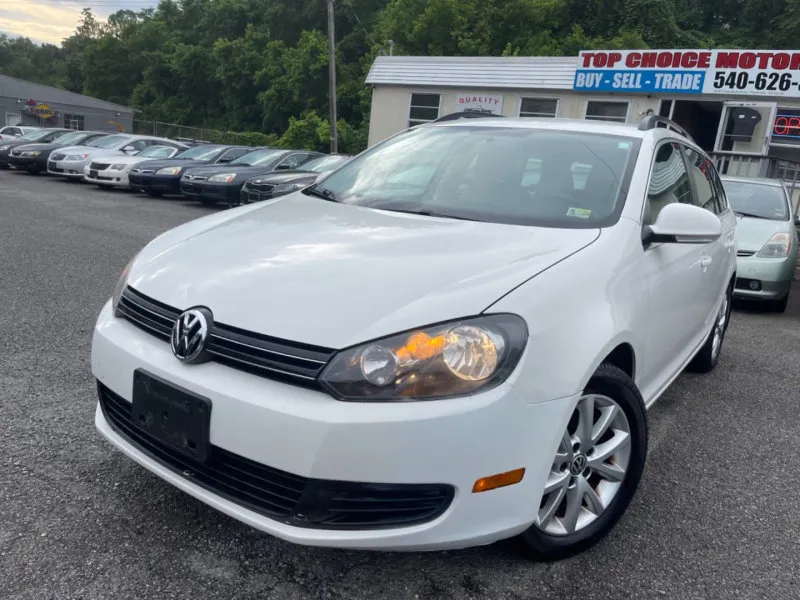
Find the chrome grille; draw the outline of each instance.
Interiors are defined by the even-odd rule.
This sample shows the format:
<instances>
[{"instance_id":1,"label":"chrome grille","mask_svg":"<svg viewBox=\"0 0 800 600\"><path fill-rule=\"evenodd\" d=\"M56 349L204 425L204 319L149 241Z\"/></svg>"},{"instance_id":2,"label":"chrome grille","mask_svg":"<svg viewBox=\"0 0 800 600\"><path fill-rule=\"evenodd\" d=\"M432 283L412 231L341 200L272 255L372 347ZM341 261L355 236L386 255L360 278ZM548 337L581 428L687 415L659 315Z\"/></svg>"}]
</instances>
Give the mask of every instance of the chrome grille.
<instances>
[{"instance_id":1,"label":"chrome grille","mask_svg":"<svg viewBox=\"0 0 800 600\"><path fill-rule=\"evenodd\" d=\"M749 257L754 255L755 251L742 250L738 250L737 252L737 256L740 257Z\"/></svg>"},{"instance_id":2,"label":"chrome grille","mask_svg":"<svg viewBox=\"0 0 800 600\"><path fill-rule=\"evenodd\" d=\"M66 158L66 154L62 153L55 153L51 155L50 159L53 161L58 161L62 160Z\"/></svg>"},{"instance_id":3,"label":"chrome grille","mask_svg":"<svg viewBox=\"0 0 800 600\"><path fill-rule=\"evenodd\" d=\"M109 169L110 163L103 163L91 162L89 168L91 170L99 170L97 171Z\"/></svg>"},{"instance_id":4,"label":"chrome grille","mask_svg":"<svg viewBox=\"0 0 800 600\"><path fill-rule=\"evenodd\" d=\"M269 184L248 182L244 187L249 191L255 191L265 193L271 192L277 186L273 184Z\"/></svg>"},{"instance_id":5,"label":"chrome grille","mask_svg":"<svg viewBox=\"0 0 800 600\"><path fill-rule=\"evenodd\" d=\"M280 339L250 332L227 325L215 322L211 329L206 348L215 362L264 377L315 389L320 389L316 377L334 354L334 350ZM125 319L144 331L164 341L169 341L173 324L182 311L154 300L129 287L123 292L117 308L117 316Z\"/></svg>"},{"instance_id":6,"label":"chrome grille","mask_svg":"<svg viewBox=\"0 0 800 600\"><path fill-rule=\"evenodd\" d=\"M195 175L187 174L184 176L186 180L193 181L204 181L208 179L208 177L207 176Z\"/></svg>"}]
</instances>

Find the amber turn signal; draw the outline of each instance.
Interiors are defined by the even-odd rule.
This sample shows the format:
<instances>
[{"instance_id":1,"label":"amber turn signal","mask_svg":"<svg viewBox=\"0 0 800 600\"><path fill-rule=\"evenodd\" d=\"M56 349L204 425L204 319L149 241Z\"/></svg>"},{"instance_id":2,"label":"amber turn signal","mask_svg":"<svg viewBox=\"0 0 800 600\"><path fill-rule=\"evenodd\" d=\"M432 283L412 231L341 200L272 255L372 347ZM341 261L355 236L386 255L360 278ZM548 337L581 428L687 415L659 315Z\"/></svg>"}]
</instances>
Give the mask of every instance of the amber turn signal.
<instances>
[{"instance_id":1,"label":"amber turn signal","mask_svg":"<svg viewBox=\"0 0 800 600\"><path fill-rule=\"evenodd\" d=\"M524 468L514 470L479 479L475 483L472 490L473 494L486 491L519 483L523 478L525 472Z\"/></svg>"}]
</instances>

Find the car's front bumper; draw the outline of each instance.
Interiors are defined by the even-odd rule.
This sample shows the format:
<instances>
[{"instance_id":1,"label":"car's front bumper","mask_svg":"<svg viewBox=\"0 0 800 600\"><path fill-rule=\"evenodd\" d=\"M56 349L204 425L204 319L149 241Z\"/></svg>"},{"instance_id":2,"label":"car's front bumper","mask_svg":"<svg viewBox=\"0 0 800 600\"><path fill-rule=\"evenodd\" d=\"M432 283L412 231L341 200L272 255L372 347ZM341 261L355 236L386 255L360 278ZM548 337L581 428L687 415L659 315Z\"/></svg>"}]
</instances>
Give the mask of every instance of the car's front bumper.
<instances>
[{"instance_id":1,"label":"car's front bumper","mask_svg":"<svg viewBox=\"0 0 800 600\"><path fill-rule=\"evenodd\" d=\"M790 291L797 263L797 252L792 252L789 257L782 259L777 259L750 257L737 257L737 278L734 290L734 296L757 300L779 300L784 298Z\"/></svg>"},{"instance_id":2,"label":"car's front bumper","mask_svg":"<svg viewBox=\"0 0 800 600\"><path fill-rule=\"evenodd\" d=\"M109 169L92 172L87 164L84 168L84 179L88 182L103 186L122 187L126 188L129 187L128 171L113 170Z\"/></svg>"},{"instance_id":3,"label":"car's front bumper","mask_svg":"<svg viewBox=\"0 0 800 600\"><path fill-rule=\"evenodd\" d=\"M131 185L149 192L157 192L167 194L181 194L180 181L180 176L159 176L152 174L144 174L131 172L128 177Z\"/></svg>"},{"instance_id":4,"label":"car's front bumper","mask_svg":"<svg viewBox=\"0 0 800 600\"><path fill-rule=\"evenodd\" d=\"M10 155L8 161L11 167L21 170L40 171L46 170L46 156L40 155L35 157L25 156L16 156Z\"/></svg>"},{"instance_id":5,"label":"car's front bumper","mask_svg":"<svg viewBox=\"0 0 800 600\"><path fill-rule=\"evenodd\" d=\"M191 181L182 179L180 183L180 190L183 195L189 198L201 200L206 199L226 204L237 204L239 201L239 195L242 184L234 183L219 183L204 181Z\"/></svg>"},{"instance_id":6,"label":"car's front bumper","mask_svg":"<svg viewBox=\"0 0 800 600\"><path fill-rule=\"evenodd\" d=\"M159 460L111 425L98 405L95 420L98 431L119 449L156 475L209 505L260 530L292 542L308 545L391 550L432 550L485 544L520 533L533 523L557 444L577 401L577 396L538 403L527 402L515 392L511 381L486 393L453 400L388 404L339 402L327 394L258 377L217 363L188 366L175 359L168 344L113 316L109 302L102 310L93 336L92 371L99 383L127 402L131 401L134 369L141 369L211 400L210 443L221 451L309 480L328 482L363 482L369 484L445 484L454 488L454 496L444 512L430 521L410 526L376 529L365 527L345 529L304 527L263 515L194 480L187 474ZM525 467L521 483L481 493L471 492L477 479Z\"/></svg>"},{"instance_id":7,"label":"car's front bumper","mask_svg":"<svg viewBox=\"0 0 800 600\"><path fill-rule=\"evenodd\" d=\"M76 161L60 160L61 161L48 160L47 165L47 172L54 175L75 179L83 180L84 176L84 168L88 162L85 160Z\"/></svg>"}]
</instances>

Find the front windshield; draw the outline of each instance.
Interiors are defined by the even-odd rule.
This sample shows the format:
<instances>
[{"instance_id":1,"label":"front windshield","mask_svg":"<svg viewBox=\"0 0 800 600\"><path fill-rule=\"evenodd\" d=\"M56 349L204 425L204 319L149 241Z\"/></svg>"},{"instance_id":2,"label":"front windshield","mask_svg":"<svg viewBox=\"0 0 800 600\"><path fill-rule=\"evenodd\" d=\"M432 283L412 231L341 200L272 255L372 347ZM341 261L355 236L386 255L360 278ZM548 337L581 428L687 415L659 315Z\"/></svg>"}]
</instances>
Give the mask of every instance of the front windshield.
<instances>
[{"instance_id":1,"label":"front windshield","mask_svg":"<svg viewBox=\"0 0 800 600\"><path fill-rule=\"evenodd\" d=\"M730 205L733 211L742 215L778 221L785 221L789 219L789 209L785 193L781 186L735 181L724 181L723 186Z\"/></svg>"},{"instance_id":2,"label":"front windshield","mask_svg":"<svg viewBox=\"0 0 800 600\"><path fill-rule=\"evenodd\" d=\"M92 147L108 149L116 146L119 144L123 144L130 139L130 136L124 135L109 135L109 136L97 139L90 142L86 145Z\"/></svg>"},{"instance_id":3,"label":"front windshield","mask_svg":"<svg viewBox=\"0 0 800 600\"><path fill-rule=\"evenodd\" d=\"M325 156L314 159L301 166L300 169L304 171L310 171L320 173L324 173L335 169L350 160L351 157L334 155L335 156Z\"/></svg>"},{"instance_id":4,"label":"front windshield","mask_svg":"<svg viewBox=\"0 0 800 600\"><path fill-rule=\"evenodd\" d=\"M153 146L139 152L136 156L139 157L164 158L169 158L174 151L174 148L163 146Z\"/></svg>"},{"instance_id":5,"label":"front windshield","mask_svg":"<svg viewBox=\"0 0 800 600\"><path fill-rule=\"evenodd\" d=\"M252 151L234 160L229 164L233 165L252 166L261 166L274 160L286 151L281 150L267 149L261 149Z\"/></svg>"},{"instance_id":6,"label":"front windshield","mask_svg":"<svg viewBox=\"0 0 800 600\"><path fill-rule=\"evenodd\" d=\"M223 147L224 146L195 146L176 155L175 158L180 159L203 160L210 160L218 154Z\"/></svg>"},{"instance_id":7,"label":"front windshield","mask_svg":"<svg viewBox=\"0 0 800 600\"><path fill-rule=\"evenodd\" d=\"M58 143L66 146L75 145L79 144L82 141L90 134L88 134L82 131L76 131L71 133L66 134L58 138Z\"/></svg>"},{"instance_id":8,"label":"front windshield","mask_svg":"<svg viewBox=\"0 0 800 600\"><path fill-rule=\"evenodd\" d=\"M639 144L636 139L613 135L539 129L474 126L426 126L409 130L353 159L318 185L304 190L306 194L324 196L330 200L373 208L499 223L570 228L605 227L617 220L624 202L624 183L635 159Z\"/></svg>"},{"instance_id":9,"label":"front windshield","mask_svg":"<svg viewBox=\"0 0 800 600\"><path fill-rule=\"evenodd\" d=\"M39 140L50 135L51 131L47 129L40 130L31 131L21 136L17 139L21 141L23 140L28 141L28 140L33 141Z\"/></svg>"}]
</instances>

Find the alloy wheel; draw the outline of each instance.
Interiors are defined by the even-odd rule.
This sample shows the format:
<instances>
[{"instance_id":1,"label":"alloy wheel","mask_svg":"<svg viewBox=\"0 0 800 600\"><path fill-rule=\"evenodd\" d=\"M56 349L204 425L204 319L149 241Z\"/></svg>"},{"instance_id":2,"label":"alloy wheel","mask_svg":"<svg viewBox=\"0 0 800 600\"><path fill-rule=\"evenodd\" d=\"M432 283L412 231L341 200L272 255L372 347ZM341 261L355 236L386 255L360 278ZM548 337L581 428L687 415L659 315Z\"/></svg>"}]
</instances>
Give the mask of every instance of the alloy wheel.
<instances>
[{"instance_id":1,"label":"alloy wheel","mask_svg":"<svg viewBox=\"0 0 800 600\"><path fill-rule=\"evenodd\" d=\"M721 349L723 339L728 318L729 295L726 293L715 321L712 345L712 356L715 360Z\"/></svg>"},{"instance_id":2,"label":"alloy wheel","mask_svg":"<svg viewBox=\"0 0 800 600\"><path fill-rule=\"evenodd\" d=\"M631 432L627 416L618 403L606 396L595 394L588 394L580 398L559 445L544 490L536 523L537 528L551 535L561 536L573 534L587 527L602 515L617 495L626 476L631 454Z\"/></svg>"}]
</instances>

